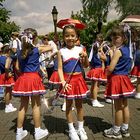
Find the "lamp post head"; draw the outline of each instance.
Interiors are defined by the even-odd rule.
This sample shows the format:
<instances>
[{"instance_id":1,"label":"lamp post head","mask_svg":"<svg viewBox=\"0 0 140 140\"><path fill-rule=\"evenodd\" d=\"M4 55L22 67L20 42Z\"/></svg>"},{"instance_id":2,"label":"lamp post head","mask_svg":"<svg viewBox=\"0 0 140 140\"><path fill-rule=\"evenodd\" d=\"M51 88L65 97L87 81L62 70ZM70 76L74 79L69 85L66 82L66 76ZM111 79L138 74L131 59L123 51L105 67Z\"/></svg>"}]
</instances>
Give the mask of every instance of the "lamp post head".
<instances>
[{"instance_id":1,"label":"lamp post head","mask_svg":"<svg viewBox=\"0 0 140 140\"><path fill-rule=\"evenodd\" d=\"M57 16L58 12L55 5L54 7L53 5L52 14L54 23L55 22L57 22Z\"/></svg>"}]
</instances>

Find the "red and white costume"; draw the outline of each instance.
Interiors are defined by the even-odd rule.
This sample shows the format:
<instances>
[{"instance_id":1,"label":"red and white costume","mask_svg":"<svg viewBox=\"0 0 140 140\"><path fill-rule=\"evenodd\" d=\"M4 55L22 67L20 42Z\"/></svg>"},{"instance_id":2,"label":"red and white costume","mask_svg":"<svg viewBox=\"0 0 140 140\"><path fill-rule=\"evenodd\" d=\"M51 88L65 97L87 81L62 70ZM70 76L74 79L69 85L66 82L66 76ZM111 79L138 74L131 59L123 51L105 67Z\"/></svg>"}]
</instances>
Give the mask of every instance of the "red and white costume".
<instances>
[{"instance_id":1,"label":"red and white costume","mask_svg":"<svg viewBox=\"0 0 140 140\"><path fill-rule=\"evenodd\" d=\"M35 47L34 49L33 47L32 53L28 55L26 59L22 59L21 56L21 50L18 54L18 57L19 63L21 70L22 73L17 80L13 89L12 94L15 96L28 96L45 94L46 92L46 91L43 84L42 85L42 81L41 77L40 77L38 72L39 72L40 65L39 60L39 52L37 47Z\"/></svg>"},{"instance_id":2,"label":"red and white costume","mask_svg":"<svg viewBox=\"0 0 140 140\"><path fill-rule=\"evenodd\" d=\"M6 77L5 70L5 66L7 57L2 55L0 57L0 87L5 87L3 86L8 87L9 87L13 86L15 82L13 76L11 77Z\"/></svg>"},{"instance_id":3,"label":"red and white costume","mask_svg":"<svg viewBox=\"0 0 140 140\"><path fill-rule=\"evenodd\" d=\"M105 97L113 99L116 99L121 97L125 98L123 97L128 97L136 95L134 93L135 89L131 82L129 77L128 76L129 72L131 68L131 59L129 55L130 54L130 50L128 46L124 46L120 48L120 50L122 54L122 55L119 60L116 66L115 67L114 71L112 73L108 78L108 85L106 89L105 96Z\"/></svg>"},{"instance_id":4,"label":"red and white costume","mask_svg":"<svg viewBox=\"0 0 140 140\"><path fill-rule=\"evenodd\" d=\"M67 49L69 48L65 47L61 49L60 50L61 56L62 54L63 67L64 77L67 83L68 83L72 86L70 91L64 92L63 89L60 89L58 94L63 97L69 99L79 99L86 98L86 97L89 92L88 88L84 79L81 72L81 63L79 61L79 53L81 53L83 49L83 48L76 46L75 46L71 49Z\"/></svg>"}]
</instances>

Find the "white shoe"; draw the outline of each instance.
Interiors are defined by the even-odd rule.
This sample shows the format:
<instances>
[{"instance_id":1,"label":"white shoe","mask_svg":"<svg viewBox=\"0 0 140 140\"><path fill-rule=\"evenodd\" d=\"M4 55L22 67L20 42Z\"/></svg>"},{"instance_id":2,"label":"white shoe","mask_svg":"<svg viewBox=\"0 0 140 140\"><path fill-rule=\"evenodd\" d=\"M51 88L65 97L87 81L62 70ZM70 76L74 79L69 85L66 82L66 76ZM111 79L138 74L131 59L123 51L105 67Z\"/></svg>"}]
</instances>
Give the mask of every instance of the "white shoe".
<instances>
[{"instance_id":1,"label":"white shoe","mask_svg":"<svg viewBox=\"0 0 140 140\"><path fill-rule=\"evenodd\" d=\"M95 107L104 107L103 103L102 105L98 100L93 100L92 102L92 106Z\"/></svg>"},{"instance_id":2,"label":"white shoe","mask_svg":"<svg viewBox=\"0 0 140 140\"><path fill-rule=\"evenodd\" d=\"M69 133L70 140L80 140L78 135L76 131L77 130L70 130Z\"/></svg>"},{"instance_id":3,"label":"white shoe","mask_svg":"<svg viewBox=\"0 0 140 140\"><path fill-rule=\"evenodd\" d=\"M87 140L88 139L87 134L84 129L84 128L81 129L77 131L77 132L80 138L80 140Z\"/></svg>"},{"instance_id":4,"label":"white shoe","mask_svg":"<svg viewBox=\"0 0 140 140\"><path fill-rule=\"evenodd\" d=\"M105 99L105 102L110 104L114 101L110 99Z\"/></svg>"},{"instance_id":5,"label":"white shoe","mask_svg":"<svg viewBox=\"0 0 140 140\"><path fill-rule=\"evenodd\" d=\"M61 108L62 111L66 111L66 103L64 102L62 106L62 110Z\"/></svg>"},{"instance_id":6,"label":"white shoe","mask_svg":"<svg viewBox=\"0 0 140 140\"><path fill-rule=\"evenodd\" d=\"M47 129L43 130L44 129L39 129L36 133L35 131L35 136L34 134L35 140L39 140L43 138L48 136L49 133Z\"/></svg>"},{"instance_id":7,"label":"white shoe","mask_svg":"<svg viewBox=\"0 0 140 140\"><path fill-rule=\"evenodd\" d=\"M61 110L65 112L66 110L66 103L63 103L62 108ZM72 107L72 111L76 108Z\"/></svg>"},{"instance_id":8,"label":"white shoe","mask_svg":"<svg viewBox=\"0 0 140 140\"><path fill-rule=\"evenodd\" d=\"M17 110L17 108L14 108L12 104L11 103L8 105L6 105L5 109L5 113L8 113L13 112Z\"/></svg>"},{"instance_id":9,"label":"white shoe","mask_svg":"<svg viewBox=\"0 0 140 140\"><path fill-rule=\"evenodd\" d=\"M27 130L22 130L21 132L17 133L16 134L16 140L21 140L25 137L26 137L28 133Z\"/></svg>"},{"instance_id":10,"label":"white shoe","mask_svg":"<svg viewBox=\"0 0 140 140\"><path fill-rule=\"evenodd\" d=\"M132 80L131 78L131 83L135 83L137 80L137 78L133 78Z\"/></svg>"},{"instance_id":11,"label":"white shoe","mask_svg":"<svg viewBox=\"0 0 140 140\"><path fill-rule=\"evenodd\" d=\"M140 93L137 93L135 96L136 99L140 99Z\"/></svg>"}]
</instances>

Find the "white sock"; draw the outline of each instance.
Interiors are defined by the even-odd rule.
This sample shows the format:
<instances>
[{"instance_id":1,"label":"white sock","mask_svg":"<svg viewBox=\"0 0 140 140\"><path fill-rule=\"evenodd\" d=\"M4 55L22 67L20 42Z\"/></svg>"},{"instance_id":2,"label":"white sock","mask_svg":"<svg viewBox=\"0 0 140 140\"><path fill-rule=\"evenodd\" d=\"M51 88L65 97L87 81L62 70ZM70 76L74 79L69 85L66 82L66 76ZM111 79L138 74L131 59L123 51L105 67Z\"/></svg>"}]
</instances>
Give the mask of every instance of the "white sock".
<instances>
[{"instance_id":1,"label":"white sock","mask_svg":"<svg viewBox=\"0 0 140 140\"><path fill-rule=\"evenodd\" d=\"M98 102L98 100L96 99L92 99L92 103Z\"/></svg>"},{"instance_id":2,"label":"white sock","mask_svg":"<svg viewBox=\"0 0 140 140\"><path fill-rule=\"evenodd\" d=\"M81 121L76 122L78 123L78 130L82 129L84 124L84 123L85 122Z\"/></svg>"},{"instance_id":3,"label":"white sock","mask_svg":"<svg viewBox=\"0 0 140 140\"><path fill-rule=\"evenodd\" d=\"M6 105L6 108L10 106L10 103Z\"/></svg>"},{"instance_id":4,"label":"white sock","mask_svg":"<svg viewBox=\"0 0 140 140\"><path fill-rule=\"evenodd\" d=\"M17 133L21 133L23 131L23 127L19 128L17 128Z\"/></svg>"},{"instance_id":5,"label":"white sock","mask_svg":"<svg viewBox=\"0 0 140 140\"><path fill-rule=\"evenodd\" d=\"M128 128L128 124L124 124L124 122L121 127L122 130L127 130Z\"/></svg>"},{"instance_id":6,"label":"white sock","mask_svg":"<svg viewBox=\"0 0 140 140\"><path fill-rule=\"evenodd\" d=\"M40 127L36 128L35 127L35 132L38 132L40 129Z\"/></svg>"},{"instance_id":7,"label":"white sock","mask_svg":"<svg viewBox=\"0 0 140 140\"><path fill-rule=\"evenodd\" d=\"M115 132L116 132L120 131L120 126L118 126L114 125L113 128Z\"/></svg>"},{"instance_id":8,"label":"white sock","mask_svg":"<svg viewBox=\"0 0 140 140\"><path fill-rule=\"evenodd\" d=\"M70 130L75 130L73 123L68 123L69 130L72 131Z\"/></svg>"}]
</instances>

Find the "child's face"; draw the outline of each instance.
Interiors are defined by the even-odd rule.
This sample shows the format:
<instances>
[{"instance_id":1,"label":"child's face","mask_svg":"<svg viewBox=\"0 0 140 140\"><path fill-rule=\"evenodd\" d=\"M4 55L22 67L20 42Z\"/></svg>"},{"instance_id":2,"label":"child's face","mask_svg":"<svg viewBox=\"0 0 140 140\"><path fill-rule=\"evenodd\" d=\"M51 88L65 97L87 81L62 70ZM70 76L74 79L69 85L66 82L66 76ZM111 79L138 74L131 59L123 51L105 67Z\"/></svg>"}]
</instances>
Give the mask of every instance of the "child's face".
<instances>
[{"instance_id":1,"label":"child's face","mask_svg":"<svg viewBox=\"0 0 140 140\"><path fill-rule=\"evenodd\" d=\"M116 47L120 47L124 42L124 37L117 35L119 36L113 36L112 39L112 44L116 46Z\"/></svg>"},{"instance_id":2,"label":"child's face","mask_svg":"<svg viewBox=\"0 0 140 140\"><path fill-rule=\"evenodd\" d=\"M64 40L68 48L69 47L73 47L74 46L77 39L76 31L73 29L66 29L65 32L64 36Z\"/></svg>"}]
</instances>

